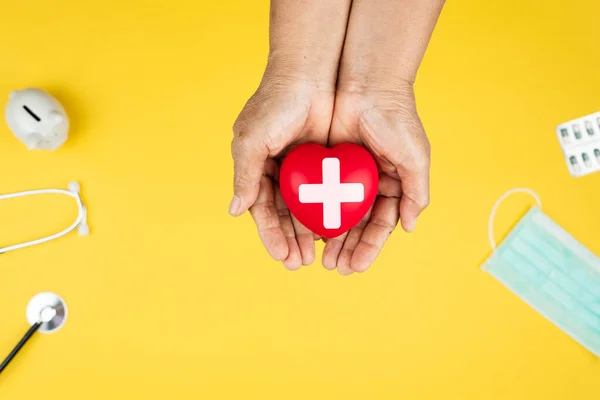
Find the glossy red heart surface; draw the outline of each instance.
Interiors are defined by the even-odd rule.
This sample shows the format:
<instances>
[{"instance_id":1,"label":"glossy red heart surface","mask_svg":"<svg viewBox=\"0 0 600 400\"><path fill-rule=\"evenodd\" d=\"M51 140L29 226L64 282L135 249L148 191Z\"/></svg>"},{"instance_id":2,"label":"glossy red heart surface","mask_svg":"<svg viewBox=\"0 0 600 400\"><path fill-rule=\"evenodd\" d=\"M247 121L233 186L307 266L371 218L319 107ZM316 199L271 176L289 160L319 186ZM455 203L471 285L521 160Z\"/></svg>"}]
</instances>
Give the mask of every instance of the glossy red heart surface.
<instances>
[{"instance_id":1,"label":"glossy red heart surface","mask_svg":"<svg viewBox=\"0 0 600 400\"><path fill-rule=\"evenodd\" d=\"M279 179L282 196L292 215L314 233L324 238L336 237L350 230L366 215L376 198L379 180L377 165L370 152L358 144L346 143L329 148L313 143L306 143L297 146L288 153L282 162Z\"/></svg>"}]
</instances>

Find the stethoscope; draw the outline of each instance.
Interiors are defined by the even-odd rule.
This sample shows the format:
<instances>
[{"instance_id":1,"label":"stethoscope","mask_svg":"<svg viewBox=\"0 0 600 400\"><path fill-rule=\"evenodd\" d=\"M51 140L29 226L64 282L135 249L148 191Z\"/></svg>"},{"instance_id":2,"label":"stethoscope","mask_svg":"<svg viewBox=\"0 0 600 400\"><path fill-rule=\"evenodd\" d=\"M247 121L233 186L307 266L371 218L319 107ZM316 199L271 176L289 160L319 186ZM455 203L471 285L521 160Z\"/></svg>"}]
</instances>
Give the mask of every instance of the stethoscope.
<instances>
[{"instance_id":1,"label":"stethoscope","mask_svg":"<svg viewBox=\"0 0 600 400\"><path fill-rule=\"evenodd\" d=\"M47 242L62 237L77 228L79 236L85 236L89 234L89 227L87 223L87 211L85 206L82 201L80 194L80 186L78 182L70 182L67 190L63 189L38 189L0 195L0 200L4 200L33 195L54 194L65 195L74 199L76 203L78 212L77 218L70 226L63 230L52 235L18 244L11 245L6 247L0 247L0 254Z\"/></svg>"},{"instance_id":2,"label":"stethoscope","mask_svg":"<svg viewBox=\"0 0 600 400\"><path fill-rule=\"evenodd\" d=\"M67 318L67 306L63 299L56 294L49 292L42 292L33 297L28 304L26 314L30 327L18 343L0 365L0 373L4 370L36 332L48 334L56 332L63 327ZM62 237L77 228L79 235L89 235L89 228L87 221L87 212L80 195L80 185L76 182L71 182L66 190L62 189L44 189L32 190L0 195L0 200L3 200L33 195L53 194L66 195L75 200L78 211L76 220L68 227L52 235L18 244L0 247L0 254L47 242Z\"/></svg>"},{"instance_id":3,"label":"stethoscope","mask_svg":"<svg viewBox=\"0 0 600 400\"><path fill-rule=\"evenodd\" d=\"M0 374L5 369L25 345L34 335L37 332L48 334L54 333L63 327L66 321L68 313L66 302L61 297L54 293L48 292L42 292L34 296L29 302L26 309L26 317L30 325L29 329L9 354L0 365Z\"/></svg>"}]
</instances>

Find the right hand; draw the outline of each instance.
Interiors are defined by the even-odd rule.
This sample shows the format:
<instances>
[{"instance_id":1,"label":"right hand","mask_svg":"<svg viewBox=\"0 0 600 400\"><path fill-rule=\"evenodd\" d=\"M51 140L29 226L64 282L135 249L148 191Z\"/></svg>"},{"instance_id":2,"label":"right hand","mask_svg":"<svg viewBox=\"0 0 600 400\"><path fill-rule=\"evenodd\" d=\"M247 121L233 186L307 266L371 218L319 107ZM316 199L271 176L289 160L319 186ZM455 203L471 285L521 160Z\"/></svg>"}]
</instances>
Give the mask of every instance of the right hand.
<instances>
[{"instance_id":1,"label":"right hand","mask_svg":"<svg viewBox=\"0 0 600 400\"><path fill-rule=\"evenodd\" d=\"M293 146L307 141L326 145L333 112L335 87L324 88L321 84L294 78L272 78L266 74L256 92L249 100L235 122L233 129L232 155L234 160L234 195L230 205L230 215L238 216L249 210L257 226L259 235L266 249L272 258L283 263L287 269L294 270L313 263L315 258L315 246L314 241L320 239L291 215L281 196L278 182L280 159Z\"/></svg>"}]
</instances>

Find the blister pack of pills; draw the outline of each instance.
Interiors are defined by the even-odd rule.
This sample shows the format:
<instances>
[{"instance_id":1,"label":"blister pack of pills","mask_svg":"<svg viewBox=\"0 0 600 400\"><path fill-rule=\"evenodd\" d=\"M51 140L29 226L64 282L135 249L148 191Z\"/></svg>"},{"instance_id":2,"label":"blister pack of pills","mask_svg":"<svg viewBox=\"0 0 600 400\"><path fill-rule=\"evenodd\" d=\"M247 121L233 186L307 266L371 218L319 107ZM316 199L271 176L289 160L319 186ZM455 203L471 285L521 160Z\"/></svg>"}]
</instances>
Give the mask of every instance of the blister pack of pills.
<instances>
[{"instance_id":1,"label":"blister pack of pills","mask_svg":"<svg viewBox=\"0 0 600 400\"><path fill-rule=\"evenodd\" d=\"M556 129L559 142L562 148L569 172L573 177L578 177L590 174L594 172L600 171L600 112L569 121L559 125Z\"/></svg>"}]
</instances>

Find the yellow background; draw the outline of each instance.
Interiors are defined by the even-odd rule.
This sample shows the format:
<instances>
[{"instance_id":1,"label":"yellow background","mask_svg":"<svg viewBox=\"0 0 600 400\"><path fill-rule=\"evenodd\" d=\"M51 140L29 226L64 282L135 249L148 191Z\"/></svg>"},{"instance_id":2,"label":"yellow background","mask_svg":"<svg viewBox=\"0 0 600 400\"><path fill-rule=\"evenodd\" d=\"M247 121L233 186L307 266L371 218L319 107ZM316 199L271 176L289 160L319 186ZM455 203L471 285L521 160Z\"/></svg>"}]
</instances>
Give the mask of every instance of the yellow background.
<instances>
[{"instance_id":1,"label":"yellow background","mask_svg":"<svg viewBox=\"0 0 600 400\"><path fill-rule=\"evenodd\" d=\"M0 97L6 100L11 90L35 85L47 89L63 102L73 121L72 136L65 147L53 153L30 152L0 125L0 193L43 187L65 187L71 179L81 181L93 234L82 239L75 234L49 244L0 256L0 358L7 354L27 328L24 306L36 292L50 290L64 296L71 312L65 328L53 336L36 336L0 377L0 399L283 399L597 399L600 394L600 362L477 267L490 253L486 231L488 214L496 198L510 187L525 186L538 191L548 214L595 253L600 255L600 173L575 180L569 176L553 129L559 123L600 110L599 2L592 0L448 1L422 66L416 87L419 109L433 146L432 203L412 236L397 230L370 271L344 279L316 264L293 274L267 257L248 215L236 221L227 215L232 180L229 147L233 121L259 82L268 49L268 1L9 1L4 0L0 14ZM44 235L69 224L75 213L71 200L51 197L2 202L0 244ZM498 216L496 234L504 235L532 202L523 194L506 201Z\"/></svg>"}]
</instances>

